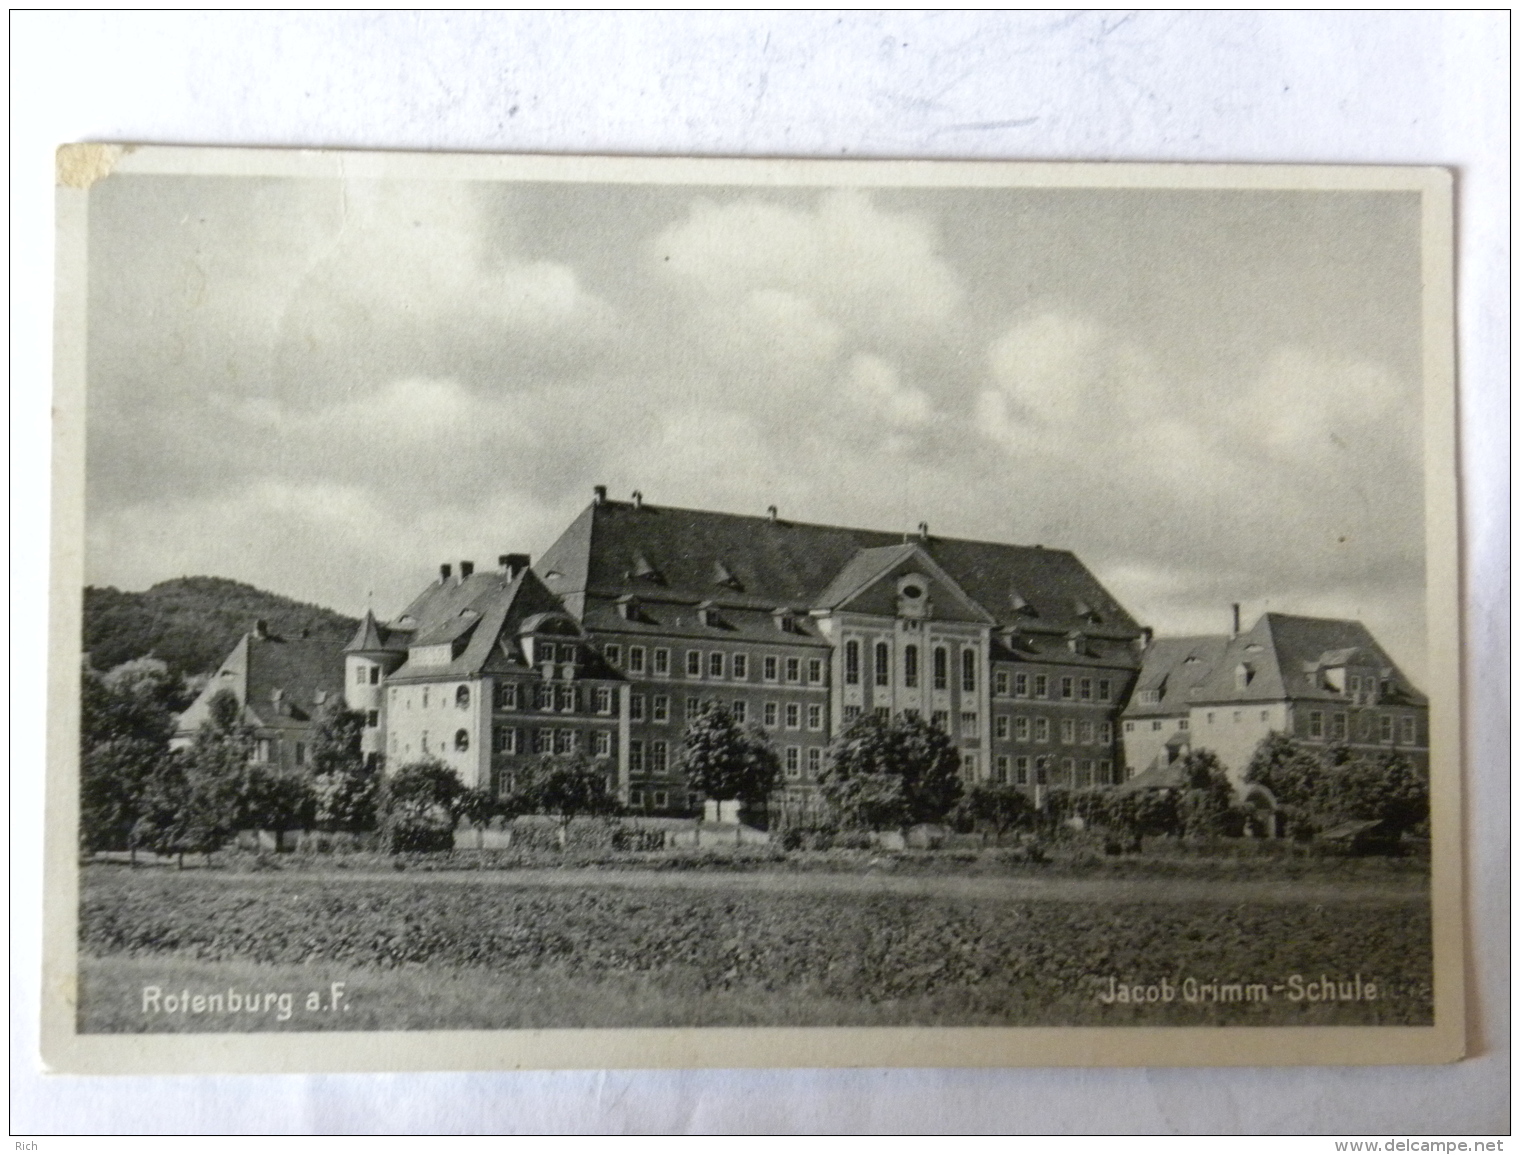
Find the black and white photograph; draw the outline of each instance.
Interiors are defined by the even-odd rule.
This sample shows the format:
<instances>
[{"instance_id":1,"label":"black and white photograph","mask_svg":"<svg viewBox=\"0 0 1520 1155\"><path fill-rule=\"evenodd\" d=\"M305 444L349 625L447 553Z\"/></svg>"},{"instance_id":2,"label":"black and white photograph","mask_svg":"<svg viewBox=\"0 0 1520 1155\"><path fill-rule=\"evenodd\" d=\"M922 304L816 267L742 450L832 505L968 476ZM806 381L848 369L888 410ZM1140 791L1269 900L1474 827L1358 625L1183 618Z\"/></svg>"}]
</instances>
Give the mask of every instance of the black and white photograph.
<instances>
[{"instance_id":1,"label":"black and white photograph","mask_svg":"<svg viewBox=\"0 0 1520 1155\"><path fill-rule=\"evenodd\" d=\"M1463 1053L1450 175L1438 169L589 159L78 146L60 152L57 437L49 822L49 965L74 983L43 1015L52 1062L101 1071L131 1054L188 1067L206 1036L238 1036L254 1066L312 1045L329 1065L467 1063L565 1066L584 1038L602 1065L890 1062L1429 1063Z\"/></svg>"}]
</instances>

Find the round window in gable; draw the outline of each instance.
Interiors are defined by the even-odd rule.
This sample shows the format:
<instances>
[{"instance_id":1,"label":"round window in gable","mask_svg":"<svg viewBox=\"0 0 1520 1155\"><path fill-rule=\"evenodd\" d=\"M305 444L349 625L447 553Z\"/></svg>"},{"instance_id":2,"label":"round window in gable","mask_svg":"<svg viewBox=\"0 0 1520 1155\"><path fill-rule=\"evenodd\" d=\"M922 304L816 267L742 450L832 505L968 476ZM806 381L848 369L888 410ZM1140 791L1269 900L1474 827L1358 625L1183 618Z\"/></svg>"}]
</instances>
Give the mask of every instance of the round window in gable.
<instances>
[{"instance_id":1,"label":"round window in gable","mask_svg":"<svg viewBox=\"0 0 1520 1155\"><path fill-rule=\"evenodd\" d=\"M905 598L912 600L917 600L923 596L923 589L919 586L911 584L903 586L901 592Z\"/></svg>"}]
</instances>

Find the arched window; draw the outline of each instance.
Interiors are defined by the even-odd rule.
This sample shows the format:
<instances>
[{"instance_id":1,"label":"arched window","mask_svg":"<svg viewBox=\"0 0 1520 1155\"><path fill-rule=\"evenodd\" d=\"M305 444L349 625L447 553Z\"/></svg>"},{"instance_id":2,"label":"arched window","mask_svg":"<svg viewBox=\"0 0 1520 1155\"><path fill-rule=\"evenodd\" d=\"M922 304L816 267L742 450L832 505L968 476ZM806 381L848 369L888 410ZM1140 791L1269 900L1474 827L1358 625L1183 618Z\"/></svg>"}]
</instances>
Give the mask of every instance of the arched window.
<instances>
[{"instance_id":1,"label":"arched window","mask_svg":"<svg viewBox=\"0 0 1520 1155\"><path fill-rule=\"evenodd\" d=\"M890 684L890 646L885 642L878 642L875 646L875 660L874 681L877 686L886 686Z\"/></svg>"},{"instance_id":2,"label":"arched window","mask_svg":"<svg viewBox=\"0 0 1520 1155\"><path fill-rule=\"evenodd\" d=\"M466 709L469 707L471 698L469 686L462 685L457 688L455 696L455 704L458 709Z\"/></svg>"},{"instance_id":3,"label":"arched window","mask_svg":"<svg viewBox=\"0 0 1520 1155\"><path fill-rule=\"evenodd\" d=\"M962 691L971 692L976 689L976 650L966 647L962 652Z\"/></svg>"},{"instance_id":4,"label":"arched window","mask_svg":"<svg viewBox=\"0 0 1520 1155\"><path fill-rule=\"evenodd\" d=\"M919 678L919 654L917 645L909 644L904 648L904 685L909 688L914 688L918 686Z\"/></svg>"},{"instance_id":5,"label":"arched window","mask_svg":"<svg viewBox=\"0 0 1520 1155\"><path fill-rule=\"evenodd\" d=\"M454 749L461 752L468 751L470 745L469 732L465 729L458 729L454 736Z\"/></svg>"},{"instance_id":6,"label":"arched window","mask_svg":"<svg viewBox=\"0 0 1520 1155\"><path fill-rule=\"evenodd\" d=\"M933 688L937 690L948 690L948 653L944 647L935 647L933 654Z\"/></svg>"},{"instance_id":7,"label":"arched window","mask_svg":"<svg viewBox=\"0 0 1520 1155\"><path fill-rule=\"evenodd\" d=\"M845 680L847 684L858 685L860 681L860 647L858 641L851 640L846 642L845 649Z\"/></svg>"}]
</instances>

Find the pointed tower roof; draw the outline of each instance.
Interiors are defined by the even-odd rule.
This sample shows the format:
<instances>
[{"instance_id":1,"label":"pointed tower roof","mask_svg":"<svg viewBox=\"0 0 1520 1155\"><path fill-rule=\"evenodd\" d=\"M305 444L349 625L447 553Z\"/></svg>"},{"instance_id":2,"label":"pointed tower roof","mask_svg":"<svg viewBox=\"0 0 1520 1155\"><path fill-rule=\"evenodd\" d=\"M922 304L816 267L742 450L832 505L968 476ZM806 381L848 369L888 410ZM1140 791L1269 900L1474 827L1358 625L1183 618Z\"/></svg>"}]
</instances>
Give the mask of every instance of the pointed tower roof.
<instances>
[{"instance_id":1,"label":"pointed tower roof","mask_svg":"<svg viewBox=\"0 0 1520 1155\"><path fill-rule=\"evenodd\" d=\"M380 625L371 611L367 610L364 618L350 641L344 648L344 653L389 652L404 652L405 646L390 643L391 631Z\"/></svg>"}]
</instances>

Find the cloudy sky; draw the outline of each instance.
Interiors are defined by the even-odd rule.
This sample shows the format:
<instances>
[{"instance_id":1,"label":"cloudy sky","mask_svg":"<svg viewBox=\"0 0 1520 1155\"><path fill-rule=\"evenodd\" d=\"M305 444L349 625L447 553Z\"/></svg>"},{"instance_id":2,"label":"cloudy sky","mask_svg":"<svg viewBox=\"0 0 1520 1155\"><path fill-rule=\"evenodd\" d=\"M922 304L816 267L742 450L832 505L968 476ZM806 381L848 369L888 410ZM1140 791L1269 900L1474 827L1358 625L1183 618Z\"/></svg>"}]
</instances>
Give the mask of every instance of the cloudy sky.
<instances>
[{"instance_id":1,"label":"cloudy sky","mask_svg":"<svg viewBox=\"0 0 1520 1155\"><path fill-rule=\"evenodd\" d=\"M1230 606L1363 618L1417 680L1424 672L1418 196L1405 193L1236 191L840 189L352 181L115 175L90 190L88 582L134 590L180 574L219 574L351 613L394 614L444 561L543 551L589 499L594 483L660 503L846 524L1055 546L1075 550L1134 615L1163 632L1223 631Z\"/></svg>"}]
</instances>

